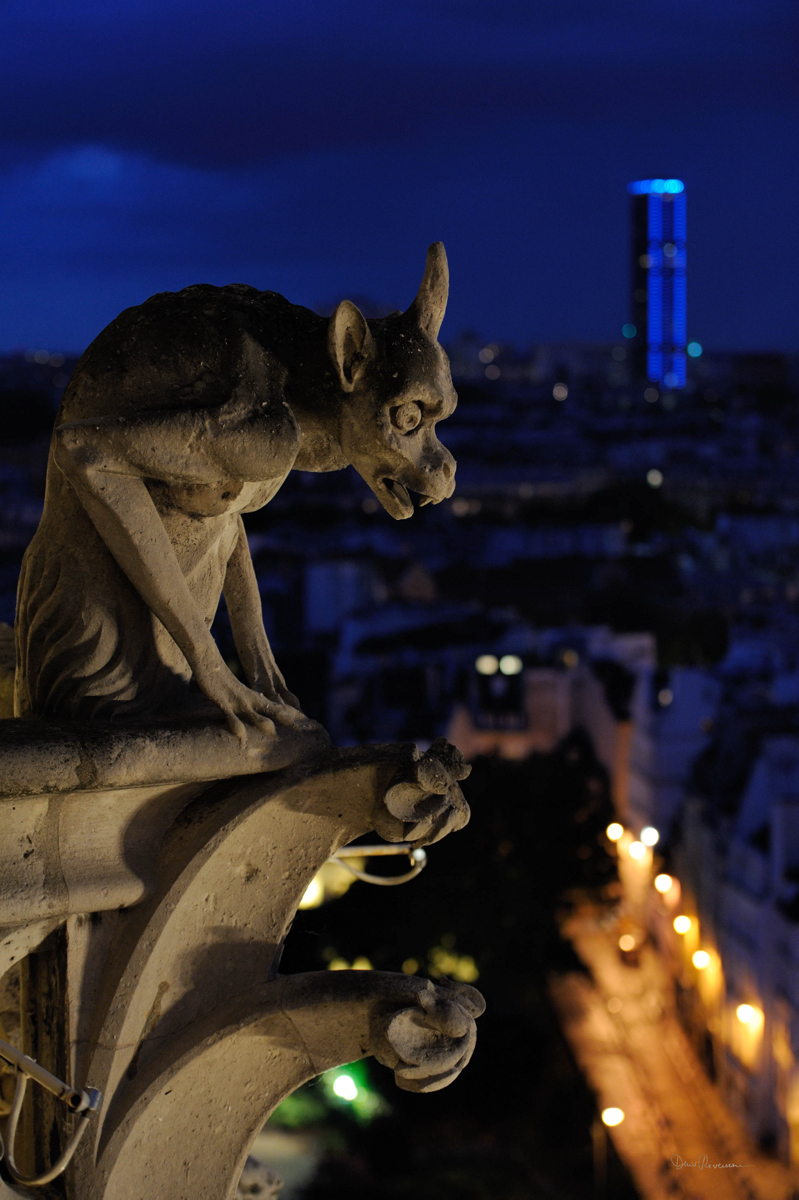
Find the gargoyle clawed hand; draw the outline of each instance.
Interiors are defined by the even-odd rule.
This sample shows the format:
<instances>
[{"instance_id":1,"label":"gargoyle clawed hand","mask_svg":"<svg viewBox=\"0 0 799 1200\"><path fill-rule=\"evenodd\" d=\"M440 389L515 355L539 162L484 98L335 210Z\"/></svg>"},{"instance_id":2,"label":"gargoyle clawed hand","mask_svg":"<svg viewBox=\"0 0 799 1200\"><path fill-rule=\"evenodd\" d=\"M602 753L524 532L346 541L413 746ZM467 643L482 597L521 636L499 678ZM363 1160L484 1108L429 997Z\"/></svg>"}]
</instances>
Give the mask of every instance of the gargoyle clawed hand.
<instances>
[{"instance_id":1,"label":"gargoyle clawed hand","mask_svg":"<svg viewBox=\"0 0 799 1200\"><path fill-rule=\"evenodd\" d=\"M376 806L374 816L374 830L388 841L408 841L418 846L429 845L468 824L469 808L458 783L470 775L471 766L465 762L461 753L444 738L438 738L423 755L414 744L408 747L408 761L399 770L390 784L383 798Z\"/></svg>"}]
</instances>

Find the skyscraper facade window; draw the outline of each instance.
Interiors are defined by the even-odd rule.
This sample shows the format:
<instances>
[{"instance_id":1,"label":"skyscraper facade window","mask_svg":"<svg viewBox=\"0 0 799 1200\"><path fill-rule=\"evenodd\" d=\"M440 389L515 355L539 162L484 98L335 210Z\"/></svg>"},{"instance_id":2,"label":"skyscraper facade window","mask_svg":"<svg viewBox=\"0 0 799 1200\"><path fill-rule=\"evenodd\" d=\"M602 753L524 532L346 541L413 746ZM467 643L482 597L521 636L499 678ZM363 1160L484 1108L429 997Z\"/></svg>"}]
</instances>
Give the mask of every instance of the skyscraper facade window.
<instances>
[{"instance_id":1,"label":"skyscraper facade window","mask_svg":"<svg viewBox=\"0 0 799 1200\"><path fill-rule=\"evenodd\" d=\"M640 377L668 388L684 388L686 380L686 201L683 183L676 179L652 179L633 182L628 185L631 209L631 319L624 331L632 340L636 365Z\"/></svg>"}]
</instances>

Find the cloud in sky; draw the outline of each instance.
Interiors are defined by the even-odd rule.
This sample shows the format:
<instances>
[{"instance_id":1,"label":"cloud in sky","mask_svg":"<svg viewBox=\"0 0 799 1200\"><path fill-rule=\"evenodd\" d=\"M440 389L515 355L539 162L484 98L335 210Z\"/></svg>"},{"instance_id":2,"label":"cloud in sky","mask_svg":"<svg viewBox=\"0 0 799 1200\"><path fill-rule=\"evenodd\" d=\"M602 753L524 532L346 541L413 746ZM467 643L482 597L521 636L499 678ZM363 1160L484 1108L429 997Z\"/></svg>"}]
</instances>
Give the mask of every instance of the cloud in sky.
<instances>
[{"instance_id":1,"label":"cloud in sky","mask_svg":"<svg viewBox=\"0 0 799 1200\"><path fill-rule=\"evenodd\" d=\"M194 164L238 165L311 148L393 142L416 136L452 119L476 126L502 119L623 115L667 92L671 105L707 104L726 94L757 101L796 100L797 9L787 0L626 0L480 4L458 0L347 0L335 5L316 0L195 0L82 0L81 5L65 5L59 0L30 0L5 6L0 14L0 90L5 142L23 147L102 142Z\"/></svg>"},{"instance_id":2,"label":"cloud in sky","mask_svg":"<svg viewBox=\"0 0 799 1200\"><path fill-rule=\"evenodd\" d=\"M672 173L687 180L690 219L690 315L694 333L708 344L795 346L799 241L793 216L799 100L795 60L798 9L780 0L610 0L601 7L588 0L499 0L490 9L475 0L347 0L335 6L315 0L244 0L224 6L216 0L85 0L77 7L54 0L27 0L0 10L0 227L5 244L0 272L0 345L40 343L81 348L121 307L190 282L252 282L313 306L355 292L401 307L414 293L426 244L439 236L446 241L453 266L453 296L447 331L475 325L494 338L614 337L626 315L626 183L630 178Z\"/></svg>"}]
</instances>

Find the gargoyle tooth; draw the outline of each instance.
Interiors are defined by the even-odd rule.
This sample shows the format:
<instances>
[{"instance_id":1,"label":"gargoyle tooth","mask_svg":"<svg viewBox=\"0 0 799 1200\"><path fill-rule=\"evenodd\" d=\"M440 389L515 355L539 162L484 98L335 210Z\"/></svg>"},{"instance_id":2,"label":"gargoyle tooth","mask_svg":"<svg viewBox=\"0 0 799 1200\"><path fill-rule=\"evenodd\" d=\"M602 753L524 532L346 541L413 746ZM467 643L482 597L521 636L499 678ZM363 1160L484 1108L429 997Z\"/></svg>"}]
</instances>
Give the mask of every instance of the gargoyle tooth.
<instances>
[{"instance_id":1,"label":"gargoyle tooth","mask_svg":"<svg viewBox=\"0 0 799 1200\"><path fill-rule=\"evenodd\" d=\"M396 480L386 478L384 481L388 491L405 507L409 506L412 508L413 506L408 489L403 484Z\"/></svg>"}]
</instances>

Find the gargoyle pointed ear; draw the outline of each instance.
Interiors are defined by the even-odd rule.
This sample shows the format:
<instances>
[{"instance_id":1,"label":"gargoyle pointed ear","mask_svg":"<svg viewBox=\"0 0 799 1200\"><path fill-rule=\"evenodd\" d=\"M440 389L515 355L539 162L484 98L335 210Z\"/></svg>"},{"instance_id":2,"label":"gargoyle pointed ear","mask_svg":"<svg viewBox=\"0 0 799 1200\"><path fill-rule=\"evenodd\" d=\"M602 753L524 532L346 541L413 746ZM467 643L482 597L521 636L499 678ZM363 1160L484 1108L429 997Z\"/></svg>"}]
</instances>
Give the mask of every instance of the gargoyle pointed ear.
<instances>
[{"instance_id":1,"label":"gargoyle pointed ear","mask_svg":"<svg viewBox=\"0 0 799 1200\"><path fill-rule=\"evenodd\" d=\"M426 335L435 341L441 326L446 310L449 286L449 278L447 258L443 242L432 243L428 250L424 276L418 293L406 315L412 317Z\"/></svg>"},{"instance_id":2,"label":"gargoyle pointed ear","mask_svg":"<svg viewBox=\"0 0 799 1200\"><path fill-rule=\"evenodd\" d=\"M330 318L328 333L328 349L336 368L342 388L346 391L352 391L356 381L366 362L374 354L374 342L366 320L358 308L349 300L342 300Z\"/></svg>"}]
</instances>

